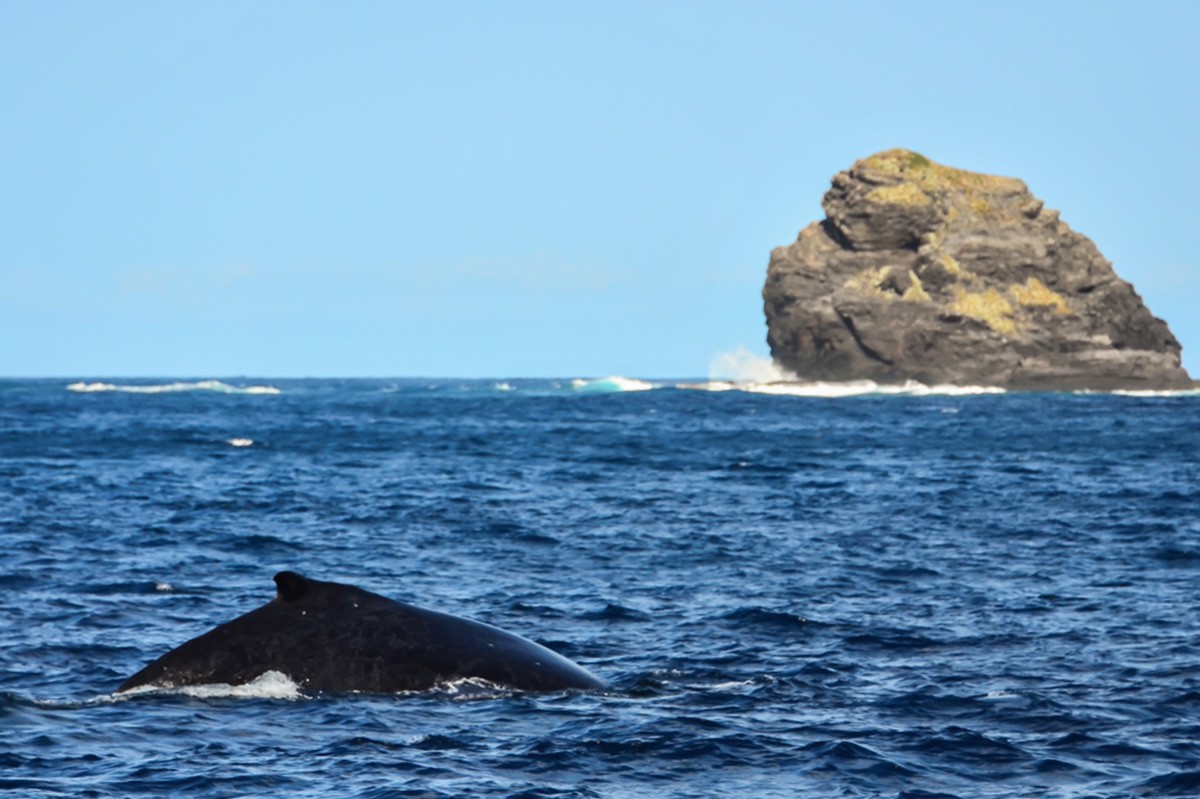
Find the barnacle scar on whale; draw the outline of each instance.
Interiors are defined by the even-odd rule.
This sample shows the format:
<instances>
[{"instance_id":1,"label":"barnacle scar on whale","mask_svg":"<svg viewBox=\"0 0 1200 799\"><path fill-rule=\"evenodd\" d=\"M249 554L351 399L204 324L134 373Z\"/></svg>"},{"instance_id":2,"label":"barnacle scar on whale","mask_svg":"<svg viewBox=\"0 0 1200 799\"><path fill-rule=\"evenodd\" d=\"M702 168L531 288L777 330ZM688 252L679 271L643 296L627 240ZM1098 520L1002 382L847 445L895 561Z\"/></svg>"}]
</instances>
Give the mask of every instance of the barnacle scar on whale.
<instances>
[{"instance_id":1,"label":"barnacle scar on whale","mask_svg":"<svg viewBox=\"0 0 1200 799\"><path fill-rule=\"evenodd\" d=\"M273 577L279 591L271 602L172 649L123 682L118 693L141 687L179 687L212 684L243 685L270 671L282 672L302 688L323 692L391 693L423 690L458 679L474 678L517 690L542 692L599 689L606 683L583 668L542 645L490 625L402 603L351 585L309 579L287 570Z\"/></svg>"}]
</instances>

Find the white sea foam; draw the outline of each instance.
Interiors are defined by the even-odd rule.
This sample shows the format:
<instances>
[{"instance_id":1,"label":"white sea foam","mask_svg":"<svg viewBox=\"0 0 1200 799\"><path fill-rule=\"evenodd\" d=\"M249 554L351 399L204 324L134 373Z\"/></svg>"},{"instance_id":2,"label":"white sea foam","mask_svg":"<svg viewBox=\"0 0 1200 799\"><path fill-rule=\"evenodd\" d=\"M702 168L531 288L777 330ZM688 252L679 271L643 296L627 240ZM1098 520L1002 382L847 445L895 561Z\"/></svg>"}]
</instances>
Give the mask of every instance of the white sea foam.
<instances>
[{"instance_id":1,"label":"white sea foam","mask_svg":"<svg viewBox=\"0 0 1200 799\"><path fill-rule=\"evenodd\" d=\"M934 395L957 396L1005 392L998 387L941 385L930 386L914 381L893 385L864 380L840 382L818 381L804 381L768 358L754 354L743 347L731 352L717 354L710 362L708 383L680 384L678 388L712 391L743 391L752 393L807 397L834 398L869 395L892 395L923 396Z\"/></svg>"},{"instance_id":2,"label":"white sea foam","mask_svg":"<svg viewBox=\"0 0 1200 799\"><path fill-rule=\"evenodd\" d=\"M752 393L804 397L837 398L880 393L881 386L873 381L863 380L859 381L835 382L805 382L797 381L749 384L743 384L740 389Z\"/></svg>"},{"instance_id":3,"label":"white sea foam","mask_svg":"<svg viewBox=\"0 0 1200 799\"><path fill-rule=\"evenodd\" d=\"M987 701L1021 701L1026 698L1020 694L1001 689L990 691L981 698Z\"/></svg>"},{"instance_id":4,"label":"white sea foam","mask_svg":"<svg viewBox=\"0 0 1200 799\"><path fill-rule=\"evenodd\" d=\"M80 393L91 393L114 392L142 394L176 393L195 391L205 391L230 394L273 395L282 393L277 387L265 385L235 386L216 380L205 380L192 382L176 382L152 385L136 384L119 384L100 382L76 382L68 385L67 390Z\"/></svg>"},{"instance_id":5,"label":"white sea foam","mask_svg":"<svg viewBox=\"0 0 1200 799\"><path fill-rule=\"evenodd\" d=\"M827 382L772 384L761 388L761 393L785 394L790 396L837 397L879 395L919 396L964 396L1007 393L1003 388L987 386L961 386L946 384L930 386L916 381L907 381L902 384L880 384L868 380L839 383Z\"/></svg>"},{"instance_id":6,"label":"white sea foam","mask_svg":"<svg viewBox=\"0 0 1200 799\"><path fill-rule=\"evenodd\" d=\"M254 680L243 685L213 684L190 686L139 686L119 695L123 697L154 693L176 694L200 698L240 698L263 699L285 699L294 700L304 698L299 686L285 674L272 670L264 673Z\"/></svg>"},{"instance_id":7,"label":"white sea foam","mask_svg":"<svg viewBox=\"0 0 1200 799\"><path fill-rule=\"evenodd\" d=\"M239 438L235 437L227 440L227 443L232 446L238 448L243 448L252 446L255 443L253 439L249 438Z\"/></svg>"},{"instance_id":8,"label":"white sea foam","mask_svg":"<svg viewBox=\"0 0 1200 799\"><path fill-rule=\"evenodd\" d=\"M741 384L730 381L723 381L718 380L699 383L679 383L674 386L678 389L683 389L715 392L732 391L741 390L745 384Z\"/></svg>"},{"instance_id":9,"label":"white sea foam","mask_svg":"<svg viewBox=\"0 0 1200 799\"><path fill-rule=\"evenodd\" d=\"M741 689L756 687L757 683L755 680L750 679L746 680L720 682L705 686L696 686L699 687L707 687L707 689L712 691L727 692L739 691Z\"/></svg>"},{"instance_id":10,"label":"white sea foam","mask_svg":"<svg viewBox=\"0 0 1200 799\"><path fill-rule=\"evenodd\" d=\"M885 394L900 394L914 396L966 396L1000 394L1006 394L1007 390L999 386L938 384L930 386L914 381L908 381L900 386L890 385L879 386L876 393Z\"/></svg>"},{"instance_id":11,"label":"white sea foam","mask_svg":"<svg viewBox=\"0 0 1200 799\"><path fill-rule=\"evenodd\" d=\"M1146 398L1155 397L1195 397L1200 396L1200 389L1158 390L1147 390L1137 389L1135 390L1116 390L1109 392L1115 395ZM1078 393L1090 393L1088 392L1075 392Z\"/></svg>"},{"instance_id":12,"label":"white sea foam","mask_svg":"<svg viewBox=\"0 0 1200 799\"><path fill-rule=\"evenodd\" d=\"M490 699L513 694L514 689L482 678L474 677L465 677L449 681L436 686L432 690L433 694L446 698L457 700ZM414 693L430 693L428 690Z\"/></svg>"},{"instance_id":13,"label":"white sea foam","mask_svg":"<svg viewBox=\"0 0 1200 799\"><path fill-rule=\"evenodd\" d=\"M903 384L881 384L868 380L837 382L813 381L740 382L734 381L716 380L699 384L679 384L677 388L711 391L741 391L750 393L798 397L833 398L880 395L923 396L962 396L1007 393L1000 387L941 385L930 386L914 381L908 381Z\"/></svg>"},{"instance_id":14,"label":"white sea foam","mask_svg":"<svg viewBox=\"0 0 1200 799\"><path fill-rule=\"evenodd\" d=\"M610 393L644 391L659 388L655 384L640 380L618 376L611 376L606 378L592 379L575 379L571 381L572 389L582 393Z\"/></svg>"}]
</instances>

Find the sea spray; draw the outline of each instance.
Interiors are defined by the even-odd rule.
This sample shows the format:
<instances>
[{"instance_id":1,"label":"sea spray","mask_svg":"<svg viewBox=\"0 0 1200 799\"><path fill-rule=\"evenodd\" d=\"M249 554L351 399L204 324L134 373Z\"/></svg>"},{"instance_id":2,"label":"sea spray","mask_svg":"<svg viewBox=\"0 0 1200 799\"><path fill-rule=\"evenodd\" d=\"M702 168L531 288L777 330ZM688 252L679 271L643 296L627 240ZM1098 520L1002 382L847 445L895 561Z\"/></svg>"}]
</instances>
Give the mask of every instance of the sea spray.
<instances>
[{"instance_id":1,"label":"sea spray","mask_svg":"<svg viewBox=\"0 0 1200 799\"><path fill-rule=\"evenodd\" d=\"M718 353L711 359L709 367L709 381L725 381L737 383L766 383L798 380L797 376L782 368L770 358L754 354L742 346L731 352Z\"/></svg>"}]
</instances>

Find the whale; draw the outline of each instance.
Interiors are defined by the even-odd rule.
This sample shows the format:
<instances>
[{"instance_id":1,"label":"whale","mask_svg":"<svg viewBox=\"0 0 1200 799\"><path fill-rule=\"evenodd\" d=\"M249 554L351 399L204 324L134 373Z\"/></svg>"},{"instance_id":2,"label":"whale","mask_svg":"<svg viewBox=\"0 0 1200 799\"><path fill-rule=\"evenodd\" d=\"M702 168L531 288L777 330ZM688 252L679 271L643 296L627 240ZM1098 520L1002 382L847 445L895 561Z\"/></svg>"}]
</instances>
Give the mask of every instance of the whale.
<instances>
[{"instance_id":1,"label":"whale","mask_svg":"<svg viewBox=\"0 0 1200 799\"><path fill-rule=\"evenodd\" d=\"M484 623L400 602L351 585L313 580L290 570L274 575L277 592L270 602L188 641L161 656L130 677L116 690L119 694L139 687L174 688L211 684L246 685L272 670L287 676L301 688L317 692L388 694L423 691L462 679L477 679L504 688L530 692L590 691L606 688L605 682L571 660L531 640Z\"/></svg>"}]
</instances>

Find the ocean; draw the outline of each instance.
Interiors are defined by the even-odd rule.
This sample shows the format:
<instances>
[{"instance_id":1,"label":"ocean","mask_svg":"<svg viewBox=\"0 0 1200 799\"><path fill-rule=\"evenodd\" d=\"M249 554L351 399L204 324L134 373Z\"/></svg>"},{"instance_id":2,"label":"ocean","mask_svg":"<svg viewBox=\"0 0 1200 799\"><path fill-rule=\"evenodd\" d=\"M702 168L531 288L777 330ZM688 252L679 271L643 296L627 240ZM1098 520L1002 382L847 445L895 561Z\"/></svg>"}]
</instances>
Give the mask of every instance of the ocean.
<instances>
[{"instance_id":1,"label":"ocean","mask_svg":"<svg viewBox=\"0 0 1200 799\"><path fill-rule=\"evenodd\" d=\"M1004 394L957 388L751 385L610 378L601 380L0 380L0 788L17 797L713 797L1078 798L1200 795L1200 398L1193 394ZM170 648L272 599L274 573L288 569L499 626L557 650L611 683L599 693L528 694L466 683L405 695L319 695L276 676L245 685L113 695L121 681Z\"/></svg>"}]
</instances>

